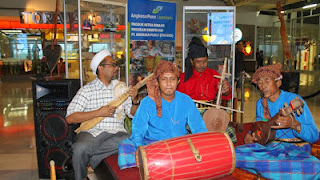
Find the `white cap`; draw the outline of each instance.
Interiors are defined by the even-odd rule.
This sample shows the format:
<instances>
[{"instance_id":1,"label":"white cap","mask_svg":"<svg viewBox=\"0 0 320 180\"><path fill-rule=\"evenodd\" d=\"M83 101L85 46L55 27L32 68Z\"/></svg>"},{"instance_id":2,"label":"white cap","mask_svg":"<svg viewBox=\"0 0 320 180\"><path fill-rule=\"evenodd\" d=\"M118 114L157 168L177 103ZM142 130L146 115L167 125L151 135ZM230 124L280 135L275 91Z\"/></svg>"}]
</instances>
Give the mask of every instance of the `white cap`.
<instances>
[{"instance_id":1,"label":"white cap","mask_svg":"<svg viewBox=\"0 0 320 180\"><path fill-rule=\"evenodd\" d=\"M96 75L96 71L98 66L103 59L108 56L111 56L111 53L107 50L102 50L96 54L95 55L92 59L91 63L90 64L90 68L91 68L94 75Z\"/></svg>"}]
</instances>

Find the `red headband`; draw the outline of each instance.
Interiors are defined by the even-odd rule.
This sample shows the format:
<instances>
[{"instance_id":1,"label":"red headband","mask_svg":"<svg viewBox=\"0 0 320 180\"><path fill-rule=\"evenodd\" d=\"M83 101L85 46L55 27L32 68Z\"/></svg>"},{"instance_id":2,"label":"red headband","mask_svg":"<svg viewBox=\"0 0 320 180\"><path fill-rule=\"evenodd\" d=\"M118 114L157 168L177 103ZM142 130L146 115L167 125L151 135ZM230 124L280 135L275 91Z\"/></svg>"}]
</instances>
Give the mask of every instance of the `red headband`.
<instances>
[{"instance_id":1,"label":"red headband","mask_svg":"<svg viewBox=\"0 0 320 180\"><path fill-rule=\"evenodd\" d=\"M146 84L147 86L148 96L156 102L157 116L160 117L162 116L162 107L161 102L160 87L158 81L158 79L162 74L167 73L173 73L179 77L180 75L180 71L175 67L171 61L167 61L161 60L155 69L154 72L153 76L147 80Z\"/></svg>"},{"instance_id":2,"label":"red headband","mask_svg":"<svg viewBox=\"0 0 320 180\"><path fill-rule=\"evenodd\" d=\"M260 67L253 75L252 80L253 83L257 83L258 79L266 76L271 77L275 79L279 79L278 78L282 79L281 71L282 67L282 65L281 63L277 63L277 64Z\"/></svg>"}]
</instances>

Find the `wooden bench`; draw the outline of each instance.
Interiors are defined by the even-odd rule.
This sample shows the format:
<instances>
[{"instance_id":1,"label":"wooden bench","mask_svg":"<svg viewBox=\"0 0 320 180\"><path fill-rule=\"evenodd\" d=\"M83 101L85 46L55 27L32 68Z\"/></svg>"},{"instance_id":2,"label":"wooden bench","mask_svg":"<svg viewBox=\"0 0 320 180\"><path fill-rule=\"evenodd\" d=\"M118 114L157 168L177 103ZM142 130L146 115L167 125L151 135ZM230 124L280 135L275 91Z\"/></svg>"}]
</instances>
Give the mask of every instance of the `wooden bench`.
<instances>
[{"instance_id":1,"label":"wooden bench","mask_svg":"<svg viewBox=\"0 0 320 180\"><path fill-rule=\"evenodd\" d=\"M118 155L113 155L104 159L103 163L105 164L107 170L111 172L108 176L108 180L110 179L117 180L140 180L140 177L139 170L137 167L120 170L120 169L117 162L118 162ZM218 180L237 180L232 175L228 175L221 178L218 178Z\"/></svg>"},{"instance_id":2,"label":"wooden bench","mask_svg":"<svg viewBox=\"0 0 320 180\"><path fill-rule=\"evenodd\" d=\"M104 159L100 165L98 166L104 166L100 169L104 170L104 175L100 179L98 176L98 179L111 180L139 180L140 178L139 170L137 167L120 170L119 166L118 165L118 155L113 155ZM245 123L247 124L243 124L243 131L237 133L237 138L238 140L236 146L238 146L244 144L243 139L250 129L251 125L251 123ZM320 160L320 138L317 142L312 145L313 149L312 155L317 156ZM233 180L237 179L237 175L234 171L233 175L229 175L218 179L222 180ZM255 176L255 175L247 171L243 171L246 173L251 176ZM238 169L234 170L239 172L239 170Z\"/></svg>"}]
</instances>

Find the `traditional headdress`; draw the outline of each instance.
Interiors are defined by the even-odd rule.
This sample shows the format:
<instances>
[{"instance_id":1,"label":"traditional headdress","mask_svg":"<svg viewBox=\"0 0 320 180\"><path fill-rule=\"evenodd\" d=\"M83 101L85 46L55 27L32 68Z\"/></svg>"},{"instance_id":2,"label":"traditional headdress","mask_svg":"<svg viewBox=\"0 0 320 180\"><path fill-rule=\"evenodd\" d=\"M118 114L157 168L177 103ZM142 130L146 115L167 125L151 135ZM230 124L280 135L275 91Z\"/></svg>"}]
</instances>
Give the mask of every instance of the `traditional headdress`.
<instances>
[{"instance_id":1,"label":"traditional headdress","mask_svg":"<svg viewBox=\"0 0 320 180\"><path fill-rule=\"evenodd\" d=\"M281 71L282 67L282 65L281 63L277 63L277 64L260 67L253 75L252 80L253 83L257 83L258 79L266 76L274 78L276 80L282 79Z\"/></svg>"},{"instance_id":2,"label":"traditional headdress","mask_svg":"<svg viewBox=\"0 0 320 180\"><path fill-rule=\"evenodd\" d=\"M102 50L96 54L95 55L92 59L91 63L90 64L90 68L91 68L94 75L98 75L96 73L96 71L99 65L104 58L108 56L111 56L111 53L107 50Z\"/></svg>"},{"instance_id":3,"label":"traditional headdress","mask_svg":"<svg viewBox=\"0 0 320 180\"><path fill-rule=\"evenodd\" d=\"M208 57L207 49L202 43L200 39L196 37L193 37L190 43L188 49L189 47L188 55L186 59L185 60L185 64L186 68L185 73L185 77L184 81L187 81L193 74L192 65L190 61L190 59L204 57Z\"/></svg>"},{"instance_id":4,"label":"traditional headdress","mask_svg":"<svg viewBox=\"0 0 320 180\"><path fill-rule=\"evenodd\" d=\"M281 63L277 63L277 64L260 67L254 74L252 78L252 82L255 83L257 83L258 79L262 77L271 77L275 79L275 80L279 80L282 79L281 71L282 67L282 65ZM263 98L262 101L264 116L265 119L271 119L270 110L269 112L268 105L268 100L267 98Z\"/></svg>"},{"instance_id":5,"label":"traditional headdress","mask_svg":"<svg viewBox=\"0 0 320 180\"><path fill-rule=\"evenodd\" d=\"M148 96L155 101L156 104L157 116L160 117L162 116L162 109L161 100L160 87L158 81L159 76L165 73L173 73L179 77L180 75L180 71L175 67L171 61L167 61L161 60L163 61L160 61L156 68L155 68L153 76L147 80L146 84L147 86Z\"/></svg>"}]
</instances>

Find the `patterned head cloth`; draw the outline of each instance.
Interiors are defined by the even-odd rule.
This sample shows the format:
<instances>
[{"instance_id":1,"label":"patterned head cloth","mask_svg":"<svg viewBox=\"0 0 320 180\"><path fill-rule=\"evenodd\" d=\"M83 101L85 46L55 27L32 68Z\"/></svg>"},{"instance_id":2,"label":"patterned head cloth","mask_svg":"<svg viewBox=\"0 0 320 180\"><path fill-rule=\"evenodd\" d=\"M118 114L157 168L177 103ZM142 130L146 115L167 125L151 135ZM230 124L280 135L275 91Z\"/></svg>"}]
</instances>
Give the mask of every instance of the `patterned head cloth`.
<instances>
[{"instance_id":1,"label":"patterned head cloth","mask_svg":"<svg viewBox=\"0 0 320 180\"><path fill-rule=\"evenodd\" d=\"M148 96L155 101L156 105L157 115L158 117L162 117L162 109L161 100L160 87L158 81L159 76L165 73L173 73L179 77L180 75L180 71L175 67L171 61L167 61L161 60L163 61L160 61L156 68L155 68L153 76L147 80L146 84L147 86Z\"/></svg>"},{"instance_id":2,"label":"patterned head cloth","mask_svg":"<svg viewBox=\"0 0 320 180\"><path fill-rule=\"evenodd\" d=\"M281 71L282 67L282 65L281 63L277 63L277 64L260 67L253 75L252 80L253 83L257 83L258 79L266 76L274 78L276 80L282 79Z\"/></svg>"},{"instance_id":3,"label":"patterned head cloth","mask_svg":"<svg viewBox=\"0 0 320 180\"><path fill-rule=\"evenodd\" d=\"M185 77L184 81L187 81L193 74L192 65L190 61L190 59L204 57L208 57L207 49L202 43L200 39L196 37L193 37L190 43L188 49L189 47L188 55L185 61L186 67L185 73Z\"/></svg>"}]
</instances>

